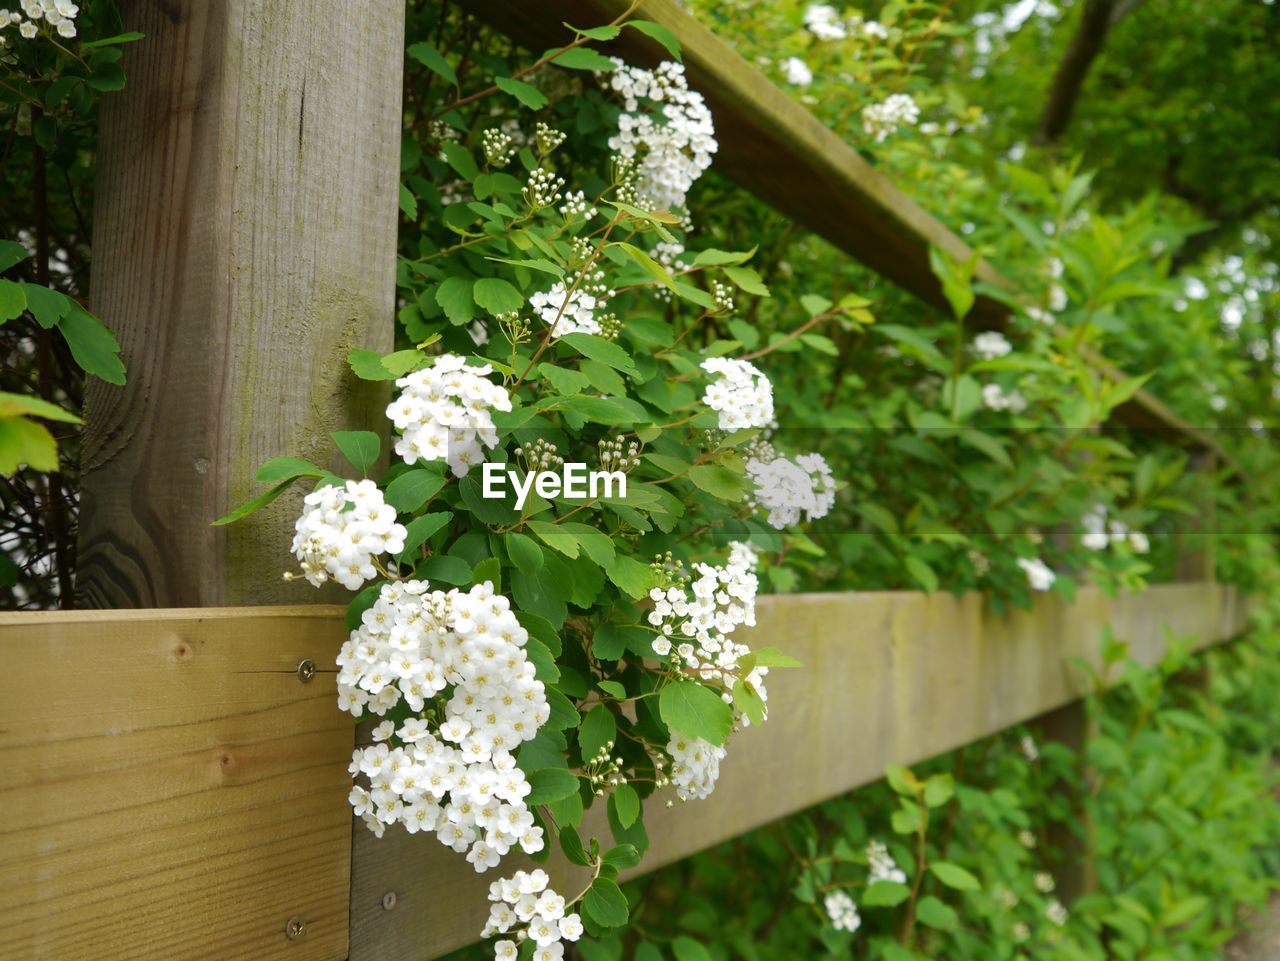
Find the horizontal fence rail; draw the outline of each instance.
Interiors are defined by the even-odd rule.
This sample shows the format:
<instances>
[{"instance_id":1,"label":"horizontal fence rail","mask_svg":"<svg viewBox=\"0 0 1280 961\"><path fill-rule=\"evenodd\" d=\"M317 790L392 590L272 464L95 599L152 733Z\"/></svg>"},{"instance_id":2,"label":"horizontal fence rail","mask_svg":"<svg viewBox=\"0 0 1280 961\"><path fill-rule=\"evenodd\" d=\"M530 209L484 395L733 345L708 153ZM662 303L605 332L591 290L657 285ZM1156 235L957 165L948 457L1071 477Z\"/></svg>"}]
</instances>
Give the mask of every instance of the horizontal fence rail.
<instances>
[{"instance_id":1,"label":"horizontal fence rail","mask_svg":"<svg viewBox=\"0 0 1280 961\"><path fill-rule=\"evenodd\" d=\"M481 875L435 840L394 831L380 841L352 820L346 799L354 725L336 707L334 657L345 635L340 609L311 607L0 615L0 649L7 662L0 703L0 957L46 961L129 961L257 959L424 961L475 940L484 920L487 886L496 874ZM913 763L1062 706L1085 690L1064 659L1077 656L1096 663L1102 630L1109 626L1143 664L1156 663L1174 636L1205 646L1237 636L1245 625L1248 601L1229 586L1193 582L1112 597L1086 587L1073 605L1047 594L1031 610L995 617L980 596L887 592L762 597L748 643L779 646L805 666L769 675L773 719L733 738L716 793L708 801L649 809L647 871L880 777L886 763Z\"/></svg>"},{"instance_id":2,"label":"horizontal fence rail","mask_svg":"<svg viewBox=\"0 0 1280 961\"><path fill-rule=\"evenodd\" d=\"M929 264L929 246L937 246L962 263L971 256L971 249L953 232L909 197L857 151L674 0L643 0L634 16L666 25L678 38L691 87L704 95L715 119L719 148L712 167L780 212L926 302L950 310ZM463 8L536 52L568 42L573 36L563 24L584 28L610 22L628 10L629 0L459 0ZM1214 437L1190 424L1149 392L1140 390L1114 411L1118 422L1214 452L1233 465ZM626 30L606 47L634 63L653 64L670 56L660 44L637 31ZM1007 325L1009 308L994 298L979 296L966 323L998 330ZM974 278L1012 291L1014 285L985 260L978 265ZM1127 379L1124 373L1098 357L1094 367L1113 382Z\"/></svg>"}]
</instances>

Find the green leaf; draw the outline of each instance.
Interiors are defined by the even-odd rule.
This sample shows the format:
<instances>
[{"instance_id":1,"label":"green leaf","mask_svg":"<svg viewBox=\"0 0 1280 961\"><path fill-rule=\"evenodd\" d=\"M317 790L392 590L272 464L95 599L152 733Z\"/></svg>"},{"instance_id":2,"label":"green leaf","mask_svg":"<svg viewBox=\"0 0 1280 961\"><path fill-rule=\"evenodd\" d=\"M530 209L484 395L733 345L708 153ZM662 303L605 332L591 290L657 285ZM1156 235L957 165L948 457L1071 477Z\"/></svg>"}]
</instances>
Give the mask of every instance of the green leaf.
<instances>
[{"instance_id":1,"label":"green leaf","mask_svg":"<svg viewBox=\"0 0 1280 961\"><path fill-rule=\"evenodd\" d=\"M21 315L26 308L28 303L26 294L22 285L11 281L0 279L0 325Z\"/></svg>"},{"instance_id":2,"label":"green leaf","mask_svg":"<svg viewBox=\"0 0 1280 961\"><path fill-rule=\"evenodd\" d=\"M542 363L537 366L539 372L555 389L561 395L569 396L577 394L590 385L590 378L578 371L556 366L546 363Z\"/></svg>"},{"instance_id":3,"label":"green leaf","mask_svg":"<svg viewBox=\"0 0 1280 961\"><path fill-rule=\"evenodd\" d=\"M623 242L618 242L610 245L622 250L637 264L655 279L671 290L676 291L675 283L669 271L646 252L631 244Z\"/></svg>"},{"instance_id":4,"label":"green leaf","mask_svg":"<svg viewBox=\"0 0 1280 961\"><path fill-rule=\"evenodd\" d=\"M639 404L628 398L584 396L573 396L557 399L555 406L561 409L575 412L597 423L613 426L644 423L650 420L648 412Z\"/></svg>"},{"instance_id":5,"label":"green leaf","mask_svg":"<svg viewBox=\"0 0 1280 961\"><path fill-rule=\"evenodd\" d=\"M633 375L637 373L634 362L627 352L616 344L594 335L582 333L569 333L558 338L558 342L566 344L581 354L622 372Z\"/></svg>"},{"instance_id":6,"label":"green leaf","mask_svg":"<svg viewBox=\"0 0 1280 961\"><path fill-rule=\"evenodd\" d=\"M125 384L125 368L119 357L120 347L113 333L98 320L73 301L66 315L58 324L58 329L70 347L73 357L82 369L112 384L121 385Z\"/></svg>"},{"instance_id":7,"label":"green leaf","mask_svg":"<svg viewBox=\"0 0 1280 961\"><path fill-rule=\"evenodd\" d=\"M787 668L798 668L803 666L802 662L791 656L785 654L773 647L764 647L751 652L750 656L754 659L754 663L759 666Z\"/></svg>"},{"instance_id":8,"label":"green leaf","mask_svg":"<svg viewBox=\"0 0 1280 961\"><path fill-rule=\"evenodd\" d=\"M708 951L701 943L681 934L672 941L672 949L677 961L713 961Z\"/></svg>"},{"instance_id":9,"label":"green leaf","mask_svg":"<svg viewBox=\"0 0 1280 961\"><path fill-rule=\"evenodd\" d=\"M749 718L752 724L757 725L762 724L765 719L765 706L763 701L755 690L746 680L738 679L734 685L732 693L734 706Z\"/></svg>"},{"instance_id":10,"label":"green leaf","mask_svg":"<svg viewBox=\"0 0 1280 961\"><path fill-rule=\"evenodd\" d=\"M45 329L53 329L70 310L73 302L65 295L44 286L24 282L19 284L26 296L27 307L35 317L38 323ZM3 308L0 308L0 317L3 313Z\"/></svg>"},{"instance_id":11,"label":"green leaf","mask_svg":"<svg viewBox=\"0 0 1280 961\"><path fill-rule=\"evenodd\" d=\"M634 845L629 843L622 843L606 851L602 856L602 862L620 871L629 869L638 865L640 861L640 853ZM623 826L629 828L634 822L634 817L630 822ZM635 803L639 804L638 795ZM631 788L628 784L621 786ZM635 789L630 789L633 795Z\"/></svg>"},{"instance_id":12,"label":"green leaf","mask_svg":"<svg viewBox=\"0 0 1280 961\"><path fill-rule=\"evenodd\" d=\"M85 78L85 83L96 90L104 92L117 91L123 89L126 80L124 71L119 64L105 60L95 68L93 74Z\"/></svg>"},{"instance_id":13,"label":"green leaf","mask_svg":"<svg viewBox=\"0 0 1280 961\"><path fill-rule=\"evenodd\" d=\"M598 705L587 714L582 722L579 734L579 746L584 763L589 763L593 758L616 740L617 733L615 716L603 705Z\"/></svg>"},{"instance_id":14,"label":"green leaf","mask_svg":"<svg viewBox=\"0 0 1280 961\"><path fill-rule=\"evenodd\" d=\"M349 462L358 470L365 474L377 462L380 452L380 438L371 431L339 431L331 435L336 445Z\"/></svg>"},{"instance_id":15,"label":"green leaf","mask_svg":"<svg viewBox=\"0 0 1280 961\"><path fill-rule=\"evenodd\" d=\"M654 585L653 573L649 566L627 555L617 554L605 570L609 580L631 597L638 599L647 595Z\"/></svg>"},{"instance_id":16,"label":"green leaf","mask_svg":"<svg viewBox=\"0 0 1280 961\"><path fill-rule=\"evenodd\" d=\"M418 207L417 200L413 193L402 183L399 186L399 209L411 220L416 220L418 215Z\"/></svg>"},{"instance_id":17,"label":"green leaf","mask_svg":"<svg viewBox=\"0 0 1280 961\"><path fill-rule=\"evenodd\" d=\"M717 746L722 745L732 729L733 713L716 692L694 681L677 681L664 687L659 697L659 713L663 721L673 730L690 738L705 740Z\"/></svg>"},{"instance_id":18,"label":"green leaf","mask_svg":"<svg viewBox=\"0 0 1280 961\"><path fill-rule=\"evenodd\" d=\"M99 48L132 42L145 38L144 34L139 32L133 31L83 43L79 46L81 50Z\"/></svg>"},{"instance_id":19,"label":"green leaf","mask_svg":"<svg viewBox=\"0 0 1280 961\"><path fill-rule=\"evenodd\" d=\"M938 930L951 931L956 929L958 925L958 917L955 911L936 897L929 896L922 899L917 906L917 917L921 923Z\"/></svg>"},{"instance_id":20,"label":"green leaf","mask_svg":"<svg viewBox=\"0 0 1280 961\"><path fill-rule=\"evenodd\" d=\"M541 548L528 536L518 532L510 532L502 536L508 554L516 568L525 574L534 574L543 564L543 553Z\"/></svg>"},{"instance_id":21,"label":"green leaf","mask_svg":"<svg viewBox=\"0 0 1280 961\"><path fill-rule=\"evenodd\" d=\"M944 296L951 307L954 316L958 319L963 319L975 303L975 296L972 286L972 277L980 256L975 252L966 263L960 264L939 248L931 245L929 249L929 258L932 271L941 284Z\"/></svg>"},{"instance_id":22,"label":"green leaf","mask_svg":"<svg viewBox=\"0 0 1280 961\"><path fill-rule=\"evenodd\" d=\"M553 555L544 554L544 563L540 568L530 574L517 569L512 572L511 581L513 597L519 609L540 615L556 627L562 625L567 614L567 602L572 592L567 568Z\"/></svg>"},{"instance_id":23,"label":"green leaf","mask_svg":"<svg viewBox=\"0 0 1280 961\"><path fill-rule=\"evenodd\" d=\"M910 769L897 765L887 765L885 769L885 777L891 789L901 796L914 797L919 789L920 783L918 779Z\"/></svg>"},{"instance_id":24,"label":"green leaf","mask_svg":"<svg viewBox=\"0 0 1280 961\"><path fill-rule=\"evenodd\" d=\"M904 565L911 576L923 587L926 592L933 593L938 589L939 583L937 575L925 561L915 556L907 556L904 560Z\"/></svg>"},{"instance_id":25,"label":"green leaf","mask_svg":"<svg viewBox=\"0 0 1280 961\"><path fill-rule=\"evenodd\" d=\"M954 781L951 774L938 774L930 777L926 780L923 796L924 801L927 807L932 808L940 807L950 801L954 794Z\"/></svg>"},{"instance_id":26,"label":"green leaf","mask_svg":"<svg viewBox=\"0 0 1280 961\"><path fill-rule=\"evenodd\" d=\"M445 484L445 478L441 475L425 469L412 469L395 478L386 488L385 501L402 513L414 513L426 504Z\"/></svg>"},{"instance_id":27,"label":"green leaf","mask_svg":"<svg viewBox=\"0 0 1280 961\"><path fill-rule=\"evenodd\" d=\"M970 428L964 428L959 433L959 439L967 445L984 454L1003 467L1012 468L1012 462L1001 440L992 435Z\"/></svg>"},{"instance_id":28,"label":"green leaf","mask_svg":"<svg viewBox=\"0 0 1280 961\"><path fill-rule=\"evenodd\" d=\"M373 351L361 348L353 348L348 354L348 364L357 377L365 380L380 381L393 380L416 368L423 358L422 353L415 349L403 350L384 356Z\"/></svg>"},{"instance_id":29,"label":"green leaf","mask_svg":"<svg viewBox=\"0 0 1280 961\"><path fill-rule=\"evenodd\" d=\"M525 106L533 110L538 110L547 105L548 99L540 90L526 82L512 78L499 76L494 78L494 83L499 89L513 97Z\"/></svg>"},{"instance_id":30,"label":"green leaf","mask_svg":"<svg viewBox=\"0 0 1280 961\"><path fill-rule=\"evenodd\" d=\"M579 542L573 535L554 524L535 520L530 520L526 525L529 530L550 547L558 551L571 559L578 557L579 551Z\"/></svg>"},{"instance_id":31,"label":"green leaf","mask_svg":"<svg viewBox=\"0 0 1280 961\"><path fill-rule=\"evenodd\" d=\"M749 486L749 482L745 476L718 465L703 464L692 467L686 475L695 486L724 501L732 503L739 501L744 497Z\"/></svg>"},{"instance_id":32,"label":"green leaf","mask_svg":"<svg viewBox=\"0 0 1280 961\"><path fill-rule=\"evenodd\" d=\"M473 289L473 299L476 304L493 315L518 311L525 303L524 298L512 284L502 278L483 278L475 282Z\"/></svg>"},{"instance_id":33,"label":"green leaf","mask_svg":"<svg viewBox=\"0 0 1280 961\"><path fill-rule=\"evenodd\" d=\"M283 494L295 481L297 477L292 477L284 480L263 494L243 503L221 518L212 522L211 526L224 526L244 518L266 506Z\"/></svg>"},{"instance_id":34,"label":"green leaf","mask_svg":"<svg viewBox=\"0 0 1280 961\"><path fill-rule=\"evenodd\" d=\"M640 797L634 788L628 782L618 785L612 798L615 815L619 823L625 828L632 827L640 813L641 807Z\"/></svg>"},{"instance_id":35,"label":"green leaf","mask_svg":"<svg viewBox=\"0 0 1280 961\"><path fill-rule=\"evenodd\" d=\"M24 416L0 418L0 476L13 475L23 464L36 471L51 472L59 469L56 442L51 433L42 425Z\"/></svg>"},{"instance_id":36,"label":"green leaf","mask_svg":"<svg viewBox=\"0 0 1280 961\"><path fill-rule=\"evenodd\" d=\"M668 54L674 59L678 61L682 60L679 41L674 33L668 28L660 24L646 20L631 20L623 24L627 27L633 28L655 40L664 47Z\"/></svg>"},{"instance_id":37,"label":"green leaf","mask_svg":"<svg viewBox=\"0 0 1280 961\"><path fill-rule=\"evenodd\" d=\"M866 907L895 906L907 900L910 894L910 888L904 884L884 880L871 883L865 891L861 900L861 905Z\"/></svg>"},{"instance_id":38,"label":"green leaf","mask_svg":"<svg viewBox=\"0 0 1280 961\"><path fill-rule=\"evenodd\" d=\"M752 268L739 266L724 266L723 271L736 286L748 293L766 297L770 296L769 290L762 280L758 272Z\"/></svg>"},{"instance_id":39,"label":"green leaf","mask_svg":"<svg viewBox=\"0 0 1280 961\"><path fill-rule=\"evenodd\" d=\"M974 875L965 869L949 862L942 861L931 863L929 869L945 886L958 890L971 891L982 889L980 883Z\"/></svg>"},{"instance_id":40,"label":"green leaf","mask_svg":"<svg viewBox=\"0 0 1280 961\"><path fill-rule=\"evenodd\" d=\"M597 682L597 686L600 690L614 698L621 699L626 699L626 689L621 683L614 681L602 680Z\"/></svg>"},{"instance_id":41,"label":"green leaf","mask_svg":"<svg viewBox=\"0 0 1280 961\"><path fill-rule=\"evenodd\" d=\"M31 256L24 245L15 241L0 240L0 272L6 271L15 265Z\"/></svg>"},{"instance_id":42,"label":"green leaf","mask_svg":"<svg viewBox=\"0 0 1280 961\"><path fill-rule=\"evenodd\" d=\"M462 325L475 318L474 303L472 293L473 285L470 280L459 276L452 276L445 279L436 290L434 295L436 302L444 311L450 322L455 325Z\"/></svg>"},{"instance_id":43,"label":"green leaf","mask_svg":"<svg viewBox=\"0 0 1280 961\"><path fill-rule=\"evenodd\" d=\"M454 555L435 555L427 558L417 566L415 572L417 576L457 586L467 586L473 582L472 569L464 558Z\"/></svg>"},{"instance_id":44,"label":"green leaf","mask_svg":"<svg viewBox=\"0 0 1280 961\"><path fill-rule=\"evenodd\" d=\"M479 175L479 170L473 156L469 150L460 143L452 142L445 142L440 149L445 159L454 170L464 179L469 182L474 182Z\"/></svg>"},{"instance_id":45,"label":"green leaf","mask_svg":"<svg viewBox=\"0 0 1280 961\"><path fill-rule=\"evenodd\" d=\"M0 392L0 418L8 418L29 415L45 419L77 424L83 423L81 418L40 398L12 393Z\"/></svg>"},{"instance_id":46,"label":"green leaf","mask_svg":"<svg viewBox=\"0 0 1280 961\"><path fill-rule=\"evenodd\" d=\"M607 57L594 50L584 47L567 48L555 54L552 62L559 67L571 69L591 71L610 72L616 69L615 63Z\"/></svg>"},{"instance_id":47,"label":"green leaf","mask_svg":"<svg viewBox=\"0 0 1280 961\"><path fill-rule=\"evenodd\" d=\"M832 302L828 299L819 295L807 294L800 297L801 306L803 306L810 317L814 317L822 314L831 308Z\"/></svg>"},{"instance_id":48,"label":"green leaf","mask_svg":"<svg viewBox=\"0 0 1280 961\"><path fill-rule=\"evenodd\" d=\"M540 258L523 260L509 259L490 256L485 259L489 260L547 273L562 279L564 275L564 269L548 260Z\"/></svg>"},{"instance_id":49,"label":"green leaf","mask_svg":"<svg viewBox=\"0 0 1280 961\"><path fill-rule=\"evenodd\" d=\"M304 477L323 477L326 473L323 469L303 459L289 456L282 456L270 459L259 468L255 476L255 481L261 483L268 483L293 478Z\"/></svg>"},{"instance_id":50,"label":"green leaf","mask_svg":"<svg viewBox=\"0 0 1280 961\"><path fill-rule=\"evenodd\" d=\"M578 777L568 770L560 768L546 768L527 774L531 789L530 793L525 799L525 803L530 807L561 800L578 792Z\"/></svg>"},{"instance_id":51,"label":"green leaf","mask_svg":"<svg viewBox=\"0 0 1280 961\"><path fill-rule=\"evenodd\" d=\"M458 87L458 79L454 68L434 45L428 41L422 41L409 46L406 53L445 80L452 86Z\"/></svg>"},{"instance_id":52,"label":"green leaf","mask_svg":"<svg viewBox=\"0 0 1280 961\"><path fill-rule=\"evenodd\" d=\"M583 910L598 926L607 928L624 926L627 922L629 917L629 906L626 898L615 882L600 876L592 884L582 902Z\"/></svg>"},{"instance_id":53,"label":"green leaf","mask_svg":"<svg viewBox=\"0 0 1280 961\"><path fill-rule=\"evenodd\" d=\"M449 522L453 515L449 512L434 512L413 519L406 526L407 531L404 550L400 556L404 557L408 555Z\"/></svg>"},{"instance_id":54,"label":"green leaf","mask_svg":"<svg viewBox=\"0 0 1280 961\"><path fill-rule=\"evenodd\" d=\"M592 642L592 653L600 660L612 661L620 659L627 650L640 654L651 654L650 639L655 635L641 627L627 627L609 623L604 623L596 630Z\"/></svg>"},{"instance_id":55,"label":"green leaf","mask_svg":"<svg viewBox=\"0 0 1280 961\"><path fill-rule=\"evenodd\" d=\"M558 525L560 530L573 536L583 551L597 564L606 568L613 563L615 556L615 548L613 540L610 536L592 526L574 522L563 522Z\"/></svg>"}]
</instances>

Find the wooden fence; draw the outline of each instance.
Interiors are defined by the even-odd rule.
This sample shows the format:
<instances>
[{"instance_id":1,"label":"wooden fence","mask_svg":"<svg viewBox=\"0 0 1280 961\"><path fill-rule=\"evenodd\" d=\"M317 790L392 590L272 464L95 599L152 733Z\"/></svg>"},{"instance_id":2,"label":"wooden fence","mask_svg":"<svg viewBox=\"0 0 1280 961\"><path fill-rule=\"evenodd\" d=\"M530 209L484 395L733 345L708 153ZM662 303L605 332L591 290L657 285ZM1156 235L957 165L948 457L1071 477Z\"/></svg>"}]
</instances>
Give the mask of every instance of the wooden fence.
<instances>
[{"instance_id":1,"label":"wooden fence","mask_svg":"<svg viewBox=\"0 0 1280 961\"><path fill-rule=\"evenodd\" d=\"M394 834L380 842L352 820L346 799L355 728L336 708L333 659L344 635L339 607L225 607L286 599L278 571L289 506L230 530L207 526L250 492L248 478L265 457L288 451L320 459L324 433L340 426L369 426L380 399L339 373L348 347L388 348L392 329L403 16L402 0L366 0L355 19L340 0L177 0L126 5L126 27L148 34L125 54L129 85L105 104L95 220L94 307L120 335L131 377L125 390L93 386L87 399L80 594L90 605L181 609L0 615L0 811L0 958L22 961L302 960L423 961L476 938L488 881L433 840ZM1217 644L1242 630L1249 604L1231 588L1210 581L1161 586L1112 599L1086 587L1073 605L1042 595L1033 610L995 618L979 596L870 593L763 598L751 642L780 646L806 665L770 678L775 717L733 741L717 793L688 818L681 807L651 811L648 870L879 777L885 763L912 763L1069 703L1082 691L1064 658L1094 658L1105 626L1153 664L1174 636ZM926 253L932 243L963 259L964 243L670 0L646 0L638 14L669 25L682 40L693 86L707 93L722 141L716 167L796 220L928 301L939 301ZM538 49L562 39L561 19L588 27L620 12L618 0L465 0L466 6ZM1161 429L1212 453L1217 445L1143 391L1121 412L1125 424ZM990 327L1004 323L1004 307L983 299L975 317ZM628 30L638 60L656 52ZM987 264L978 276L1005 283Z\"/></svg>"},{"instance_id":2,"label":"wooden fence","mask_svg":"<svg viewBox=\"0 0 1280 961\"><path fill-rule=\"evenodd\" d=\"M355 727L336 707L334 656L346 633L337 607L0 614L0 656L8 666L0 686L0 957L17 961L217 961L284 958L322 961L423 961L474 940L484 921L489 874L482 876L433 838L393 831L379 841L352 818L346 798ZM1065 658L1096 660L1104 625L1131 644L1135 659L1154 664L1174 637L1202 646L1231 638L1244 628L1247 604L1231 587L1193 582L1112 598L1085 588L1074 605L1043 595L1033 610L994 617L980 598L900 592L763 597L748 643L777 645L803 662L803 669L770 675L773 718L733 739L716 794L691 808L652 806L646 817L653 846L642 867L650 870L882 776L885 763L913 763L1067 704L1084 690Z\"/></svg>"}]
</instances>

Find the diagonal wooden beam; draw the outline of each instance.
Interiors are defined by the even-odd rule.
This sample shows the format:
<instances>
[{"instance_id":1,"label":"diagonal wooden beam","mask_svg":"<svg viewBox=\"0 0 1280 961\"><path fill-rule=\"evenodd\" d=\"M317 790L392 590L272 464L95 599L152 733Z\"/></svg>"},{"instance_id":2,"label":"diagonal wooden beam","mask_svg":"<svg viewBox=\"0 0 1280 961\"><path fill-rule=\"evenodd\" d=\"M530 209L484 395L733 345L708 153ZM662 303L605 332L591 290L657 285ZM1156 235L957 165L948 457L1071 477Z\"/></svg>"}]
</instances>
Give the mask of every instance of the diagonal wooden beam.
<instances>
[{"instance_id":1,"label":"diagonal wooden beam","mask_svg":"<svg viewBox=\"0 0 1280 961\"><path fill-rule=\"evenodd\" d=\"M960 238L908 196L823 123L673 0L644 0L634 15L667 26L679 39L690 85L704 95L714 115L720 148L714 159L714 168L768 204L922 300L949 310L929 263L929 246L936 246L963 263L973 252ZM464 9L536 52L566 43L573 36L563 23L585 28L612 21L629 8L628 0L459 0ZM1115 419L1126 426L1166 434L1169 440L1214 451L1228 464L1235 463L1210 434L1193 427L1147 391L1140 391L1115 411ZM659 43L637 31L625 29L610 50L634 63L653 64L670 56ZM980 296L966 322L988 330L1007 327L1010 309L994 298ZM1014 284L987 262L979 263L975 279L1014 292ZM1120 381L1127 376L1111 365L1098 364L1104 376Z\"/></svg>"}]
</instances>

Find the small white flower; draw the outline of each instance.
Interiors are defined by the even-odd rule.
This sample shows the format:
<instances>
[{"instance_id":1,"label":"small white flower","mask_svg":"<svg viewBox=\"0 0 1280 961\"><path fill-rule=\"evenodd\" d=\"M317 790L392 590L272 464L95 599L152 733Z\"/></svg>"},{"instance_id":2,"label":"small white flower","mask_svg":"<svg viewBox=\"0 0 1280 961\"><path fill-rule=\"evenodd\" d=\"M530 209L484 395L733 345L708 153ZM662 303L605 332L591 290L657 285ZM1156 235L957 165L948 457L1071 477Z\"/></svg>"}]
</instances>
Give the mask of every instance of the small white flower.
<instances>
[{"instance_id":1,"label":"small white flower","mask_svg":"<svg viewBox=\"0 0 1280 961\"><path fill-rule=\"evenodd\" d=\"M1036 591L1047 591L1051 589L1056 579L1056 574L1039 558L1031 559L1019 558L1017 562L1026 575L1030 587Z\"/></svg>"},{"instance_id":2,"label":"small white flower","mask_svg":"<svg viewBox=\"0 0 1280 961\"><path fill-rule=\"evenodd\" d=\"M792 56L782 62L782 68L788 83L799 86L807 86L813 81L813 74L809 67L802 59Z\"/></svg>"}]
</instances>

